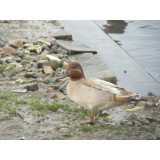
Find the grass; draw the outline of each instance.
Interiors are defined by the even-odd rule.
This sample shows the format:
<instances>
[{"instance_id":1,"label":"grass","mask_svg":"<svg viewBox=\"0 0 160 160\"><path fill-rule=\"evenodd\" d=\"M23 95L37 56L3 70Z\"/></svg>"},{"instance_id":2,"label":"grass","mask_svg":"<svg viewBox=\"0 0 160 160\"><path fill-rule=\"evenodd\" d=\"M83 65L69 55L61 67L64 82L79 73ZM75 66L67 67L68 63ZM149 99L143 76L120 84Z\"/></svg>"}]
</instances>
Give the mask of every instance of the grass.
<instances>
[{"instance_id":1,"label":"grass","mask_svg":"<svg viewBox=\"0 0 160 160\"><path fill-rule=\"evenodd\" d=\"M20 116L18 112L17 114L17 109L18 111L22 109L21 108L16 106L14 107L13 108L10 104L3 102L1 102L0 105L0 111L2 111L11 115L18 116Z\"/></svg>"},{"instance_id":2,"label":"grass","mask_svg":"<svg viewBox=\"0 0 160 160\"><path fill-rule=\"evenodd\" d=\"M84 125L80 125L79 128L80 131L89 132L90 132L95 128L92 126Z\"/></svg>"},{"instance_id":3,"label":"grass","mask_svg":"<svg viewBox=\"0 0 160 160\"><path fill-rule=\"evenodd\" d=\"M5 65L1 65L0 68L0 72L1 74L4 70L5 72L6 67L7 69L7 64L3 64Z\"/></svg>"},{"instance_id":4,"label":"grass","mask_svg":"<svg viewBox=\"0 0 160 160\"><path fill-rule=\"evenodd\" d=\"M15 95L11 93L3 92L0 96L0 101L1 99L0 106L0 111L2 111L9 114L17 116L20 116L18 112L16 112L21 110L21 107L17 106L14 105L17 104L26 104L28 103L24 100L16 99Z\"/></svg>"},{"instance_id":5,"label":"grass","mask_svg":"<svg viewBox=\"0 0 160 160\"><path fill-rule=\"evenodd\" d=\"M55 102L52 104L50 104L46 102L42 104L41 104L39 100L35 99L37 100L34 100L30 103L31 107L32 110L37 111L41 111L50 110L55 112L60 108L66 111L71 111L71 109L68 104L63 104L56 102Z\"/></svg>"},{"instance_id":6,"label":"grass","mask_svg":"<svg viewBox=\"0 0 160 160\"><path fill-rule=\"evenodd\" d=\"M14 102L17 104L26 104L29 103L25 100L19 99L13 99L13 103Z\"/></svg>"},{"instance_id":7,"label":"grass","mask_svg":"<svg viewBox=\"0 0 160 160\"><path fill-rule=\"evenodd\" d=\"M82 111L75 116L78 118L85 118L86 116L89 117L90 115L91 114L86 111Z\"/></svg>"},{"instance_id":8,"label":"grass","mask_svg":"<svg viewBox=\"0 0 160 160\"><path fill-rule=\"evenodd\" d=\"M0 99L9 100L13 98L14 96L14 94L5 92L4 92L0 95Z\"/></svg>"},{"instance_id":9,"label":"grass","mask_svg":"<svg viewBox=\"0 0 160 160\"><path fill-rule=\"evenodd\" d=\"M109 122L109 118L108 117L104 117L103 120L108 123Z\"/></svg>"},{"instance_id":10,"label":"grass","mask_svg":"<svg viewBox=\"0 0 160 160\"><path fill-rule=\"evenodd\" d=\"M14 70L16 66L15 65L11 65L11 67L10 65L8 70Z\"/></svg>"}]
</instances>

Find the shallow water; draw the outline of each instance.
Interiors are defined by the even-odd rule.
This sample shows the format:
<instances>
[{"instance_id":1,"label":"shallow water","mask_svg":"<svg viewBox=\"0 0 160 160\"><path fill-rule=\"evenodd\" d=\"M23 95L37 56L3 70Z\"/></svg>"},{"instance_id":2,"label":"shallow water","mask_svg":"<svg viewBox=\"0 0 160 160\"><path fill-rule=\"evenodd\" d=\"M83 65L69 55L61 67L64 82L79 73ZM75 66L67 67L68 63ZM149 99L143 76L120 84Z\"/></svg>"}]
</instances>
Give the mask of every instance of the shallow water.
<instances>
[{"instance_id":1,"label":"shallow water","mask_svg":"<svg viewBox=\"0 0 160 160\"><path fill-rule=\"evenodd\" d=\"M118 44L120 45L122 49L126 51L136 62L140 65L155 79L160 83L160 21L147 20L129 21L124 21L120 20L116 21L110 20L106 20L108 21L96 21L103 30L106 33Z\"/></svg>"}]
</instances>

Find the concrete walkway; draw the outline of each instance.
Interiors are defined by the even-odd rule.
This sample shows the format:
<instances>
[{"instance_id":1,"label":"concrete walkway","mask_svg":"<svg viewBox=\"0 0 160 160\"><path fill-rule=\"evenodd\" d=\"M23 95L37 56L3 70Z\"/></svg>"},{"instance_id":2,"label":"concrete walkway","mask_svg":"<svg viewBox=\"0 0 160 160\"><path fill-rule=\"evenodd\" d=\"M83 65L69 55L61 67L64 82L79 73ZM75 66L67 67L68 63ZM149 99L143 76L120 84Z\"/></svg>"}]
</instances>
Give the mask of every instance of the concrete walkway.
<instances>
[{"instance_id":1,"label":"concrete walkway","mask_svg":"<svg viewBox=\"0 0 160 160\"><path fill-rule=\"evenodd\" d=\"M66 31L72 34L74 40L78 41L87 45L91 48L95 50L99 53L106 64L108 64L115 73L117 77L118 81L118 85L127 89L138 93L141 95L145 95L150 91L154 93L155 94L160 95L160 84L152 77L139 65L123 50L108 36L93 22L95 21L60 21Z\"/></svg>"}]
</instances>

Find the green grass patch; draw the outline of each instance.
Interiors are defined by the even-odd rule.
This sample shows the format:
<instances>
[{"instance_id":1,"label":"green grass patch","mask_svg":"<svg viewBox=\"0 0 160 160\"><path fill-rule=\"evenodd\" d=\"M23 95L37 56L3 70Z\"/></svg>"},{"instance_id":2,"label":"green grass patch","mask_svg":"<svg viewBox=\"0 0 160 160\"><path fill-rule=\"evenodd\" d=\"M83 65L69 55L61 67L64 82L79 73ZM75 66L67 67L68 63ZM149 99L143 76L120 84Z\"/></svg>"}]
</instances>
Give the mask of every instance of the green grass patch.
<instances>
[{"instance_id":1,"label":"green grass patch","mask_svg":"<svg viewBox=\"0 0 160 160\"><path fill-rule=\"evenodd\" d=\"M109 122L109 118L108 117L104 117L103 120L108 123Z\"/></svg>"},{"instance_id":2,"label":"green grass patch","mask_svg":"<svg viewBox=\"0 0 160 160\"><path fill-rule=\"evenodd\" d=\"M0 105L0 111L2 111L9 114L16 116L20 116L18 112L17 114L17 109L18 111L22 108L16 106L14 107L7 103L3 102L1 102Z\"/></svg>"},{"instance_id":3,"label":"green grass patch","mask_svg":"<svg viewBox=\"0 0 160 160\"><path fill-rule=\"evenodd\" d=\"M85 118L86 116L89 117L90 115L91 114L86 111L81 111L80 113L76 114L76 117L79 118Z\"/></svg>"},{"instance_id":4,"label":"green grass patch","mask_svg":"<svg viewBox=\"0 0 160 160\"><path fill-rule=\"evenodd\" d=\"M0 99L9 100L11 100L14 96L14 94L5 92L4 92L0 95Z\"/></svg>"},{"instance_id":5,"label":"green grass patch","mask_svg":"<svg viewBox=\"0 0 160 160\"><path fill-rule=\"evenodd\" d=\"M1 65L0 68L0 73L3 73L3 70L4 72L7 67L7 64L3 64L5 65Z\"/></svg>"},{"instance_id":6,"label":"green grass patch","mask_svg":"<svg viewBox=\"0 0 160 160\"><path fill-rule=\"evenodd\" d=\"M84 125L80 125L79 128L80 131L89 132L90 132L95 128L92 126Z\"/></svg>"},{"instance_id":7,"label":"green grass patch","mask_svg":"<svg viewBox=\"0 0 160 160\"><path fill-rule=\"evenodd\" d=\"M12 101L16 103L17 104L26 104L29 103L25 100L19 99L13 99Z\"/></svg>"},{"instance_id":8,"label":"green grass patch","mask_svg":"<svg viewBox=\"0 0 160 160\"><path fill-rule=\"evenodd\" d=\"M34 100L29 104L31 105L31 109L37 111L41 111L50 110L55 112L56 111L60 108L66 111L71 111L71 109L69 105L67 104L63 104L56 102L55 102L52 104L46 103L48 102L42 103L41 104L39 100Z\"/></svg>"},{"instance_id":9,"label":"green grass patch","mask_svg":"<svg viewBox=\"0 0 160 160\"><path fill-rule=\"evenodd\" d=\"M15 65L11 65L8 70L14 70L16 66Z\"/></svg>"}]
</instances>

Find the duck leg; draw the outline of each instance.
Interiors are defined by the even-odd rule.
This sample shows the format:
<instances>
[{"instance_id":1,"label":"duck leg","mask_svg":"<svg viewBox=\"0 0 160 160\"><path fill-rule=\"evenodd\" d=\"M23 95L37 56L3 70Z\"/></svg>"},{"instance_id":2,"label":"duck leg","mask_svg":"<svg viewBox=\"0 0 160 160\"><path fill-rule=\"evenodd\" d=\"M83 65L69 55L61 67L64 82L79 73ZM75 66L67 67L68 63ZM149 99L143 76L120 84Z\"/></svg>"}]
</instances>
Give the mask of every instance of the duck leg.
<instances>
[{"instance_id":1,"label":"duck leg","mask_svg":"<svg viewBox=\"0 0 160 160\"><path fill-rule=\"evenodd\" d=\"M94 110L91 110L90 121L88 122L93 123L93 120Z\"/></svg>"}]
</instances>

